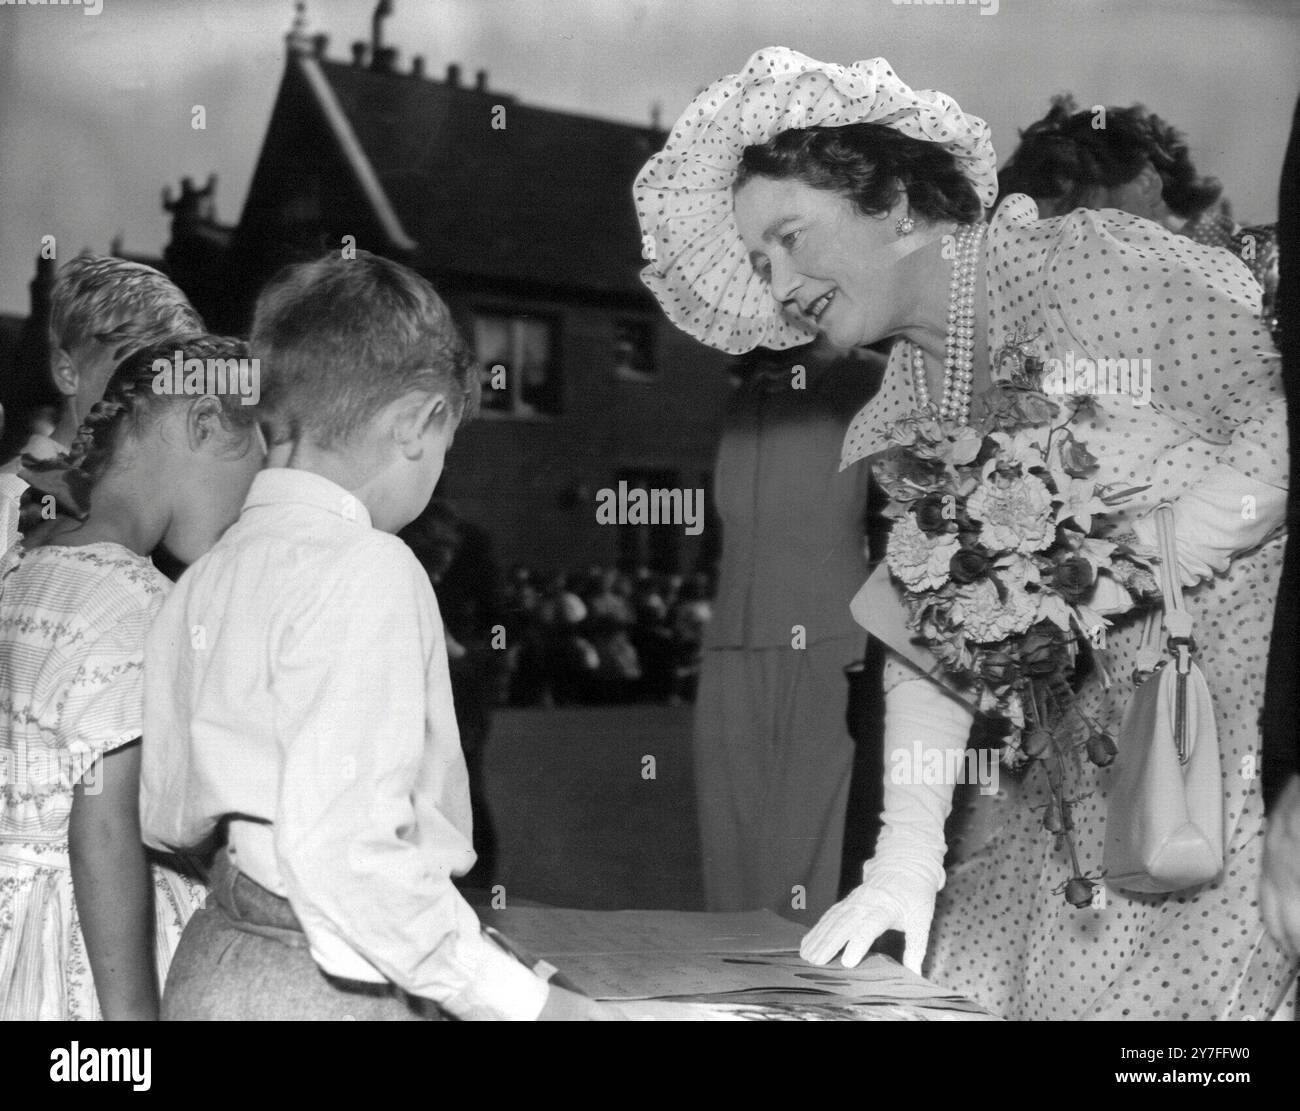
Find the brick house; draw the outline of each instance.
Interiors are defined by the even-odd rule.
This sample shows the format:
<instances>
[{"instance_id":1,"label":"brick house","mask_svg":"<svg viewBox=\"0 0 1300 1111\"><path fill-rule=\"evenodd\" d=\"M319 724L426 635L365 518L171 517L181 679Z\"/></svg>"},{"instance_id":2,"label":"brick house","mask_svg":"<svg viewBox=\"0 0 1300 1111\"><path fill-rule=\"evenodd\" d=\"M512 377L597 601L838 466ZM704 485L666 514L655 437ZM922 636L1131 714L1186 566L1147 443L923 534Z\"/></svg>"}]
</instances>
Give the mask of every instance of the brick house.
<instances>
[{"instance_id":1,"label":"brick house","mask_svg":"<svg viewBox=\"0 0 1300 1111\"><path fill-rule=\"evenodd\" d=\"M669 326L640 280L640 237L630 193L635 173L665 139L664 131L532 107L489 88L483 71L468 85L453 64L441 80L428 79L418 58L406 72L397 72L395 50L380 45L378 23L373 44L354 44L350 63L328 59L326 37L289 34L285 70L240 222L230 233L204 222L195 205L173 204L177 238L192 244L192 251L169 251L168 266L214 327L242 333L256 288L284 262L350 244L402 261L426 276L445 297L478 355L484 382L484 414L459 434L448 464L447 490L465 516L491 531L501 561L562 570L597 563L647 564L662 570L690 570L716 530L692 537L676 526L597 525L596 493L626 480L631 486L706 488L728 388L725 359ZM222 250L224 280L202 284L197 276L214 270L200 260L186 280L186 256Z\"/></svg>"}]
</instances>

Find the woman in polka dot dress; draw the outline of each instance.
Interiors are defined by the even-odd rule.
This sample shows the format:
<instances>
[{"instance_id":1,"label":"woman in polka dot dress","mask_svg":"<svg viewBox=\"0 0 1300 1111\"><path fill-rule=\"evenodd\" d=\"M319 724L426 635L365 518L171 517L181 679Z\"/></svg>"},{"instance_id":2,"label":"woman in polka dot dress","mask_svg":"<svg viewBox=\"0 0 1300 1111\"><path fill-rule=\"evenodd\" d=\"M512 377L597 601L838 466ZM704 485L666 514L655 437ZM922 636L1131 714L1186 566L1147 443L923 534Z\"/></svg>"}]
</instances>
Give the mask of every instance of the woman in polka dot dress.
<instances>
[{"instance_id":1,"label":"woman in polka dot dress","mask_svg":"<svg viewBox=\"0 0 1300 1111\"><path fill-rule=\"evenodd\" d=\"M1263 819L1258 763L1264 672L1284 541L1278 538L1253 546L1262 534L1258 521L1243 521L1238 537L1216 537L1217 551L1191 550L1183 558L1187 603L1195 619L1199 661L1214 699L1223 773L1228 860L1220 881L1173 895L1134 895L1102 887L1092 909L1074 909L1058 892L1073 870L1042 824L1046 777L1031 773L996 803L989 840L952 869L936 910L928 974L979 999L998 1013L1017 1018L1263 1019L1272 1016L1293 975L1293 965L1264 933L1255 900ZM1101 396L1098 416L1078 431L1101 464L1098 481L1151 487L1118 516L1142 527L1142 515L1159 501L1214 484L1239 507L1273 502L1287 482L1286 428L1277 362L1257 316L1259 290L1246 270L1213 248L1190 243L1148 221L1114 210L1080 210L1061 218L1037 222L1034 204L1021 196L1000 208L988 232L989 344L1015 332L1042 337L1046 350L1083 357L1150 360L1150 399ZM1107 642L1115 681L1108 691L1094 678L1082 688L1082 709L1114 736L1130 698L1141 622L1118 617ZM1085 874L1101 873L1107 794L1116 773L1080 757L1072 771L1076 844ZM1228 485L1229 468L1244 477Z\"/></svg>"},{"instance_id":2,"label":"woman in polka dot dress","mask_svg":"<svg viewBox=\"0 0 1300 1111\"><path fill-rule=\"evenodd\" d=\"M643 276L677 326L722 350L791 346L818 332L841 348L897 337L881 391L856 419L846 439L842 465L852 465L885 447L887 425L931 398L957 419L967 417L970 396L991 382L991 354L1011 342L1030 340L1048 357L1135 360L1125 393L1099 397L1098 413L1078 434L1101 463L1096 481L1150 486L1119 515L1119 529L1152 539L1147 513L1163 498L1176 506L1180 566L1220 732L1227 841L1226 870L1217 882L1163 897L1106 890L1092 908L1074 909L1060 894L1073 866L1042 823L1043 790L1034 774L997 796L945 881L943 828L954 786L886 781L884 828L860 887L829 911L803 942L805 958L855 964L882 930L904 931L907 964L918 968L929 941L928 975L1008 1018L1265 1019L1279 1011L1296 969L1264 932L1255 899L1263 818L1257 764L1264 669L1281 554L1287 468L1284 407L1276 358L1257 320L1260 290L1242 263L1123 211L1082 211L1043 221L1029 198L1009 198L986 229L979 218L997 190L987 127L942 94L908 89L881 58L844 68L773 47L699 95L639 177L635 193L650 263ZM968 711L895 656L886 671L886 767L895 751L964 748L972 720ZM1114 735L1130 696L1139 620L1122 614L1109 632L1112 686L1088 680L1080 696L1084 710ZM1083 872L1100 872L1107 796L1114 772L1081 760L1072 770L1075 840Z\"/></svg>"}]
</instances>

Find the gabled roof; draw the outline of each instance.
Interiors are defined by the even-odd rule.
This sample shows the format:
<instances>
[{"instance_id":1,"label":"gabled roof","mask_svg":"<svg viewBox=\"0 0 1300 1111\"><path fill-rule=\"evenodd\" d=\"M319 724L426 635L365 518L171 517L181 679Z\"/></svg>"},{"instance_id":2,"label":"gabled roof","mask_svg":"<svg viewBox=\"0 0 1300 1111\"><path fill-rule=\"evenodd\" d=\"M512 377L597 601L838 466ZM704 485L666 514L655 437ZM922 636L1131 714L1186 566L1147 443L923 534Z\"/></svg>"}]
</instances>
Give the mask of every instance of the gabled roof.
<instances>
[{"instance_id":1,"label":"gabled roof","mask_svg":"<svg viewBox=\"0 0 1300 1111\"><path fill-rule=\"evenodd\" d=\"M321 184L352 197L344 205L364 208L354 215L385 238L388 250L426 272L513 285L568 289L649 300L640 279L640 237L631 192L636 172L665 139L662 131L522 105L501 93L337 62L293 49L250 194L250 206L265 212L277 207L266 194L283 176L264 172L264 163L282 162L272 144L301 143L304 130L329 136L320 160L346 175ZM337 219L340 197L321 200ZM492 126L497 105L504 109L504 128ZM316 120L302 119L308 105Z\"/></svg>"}]
</instances>

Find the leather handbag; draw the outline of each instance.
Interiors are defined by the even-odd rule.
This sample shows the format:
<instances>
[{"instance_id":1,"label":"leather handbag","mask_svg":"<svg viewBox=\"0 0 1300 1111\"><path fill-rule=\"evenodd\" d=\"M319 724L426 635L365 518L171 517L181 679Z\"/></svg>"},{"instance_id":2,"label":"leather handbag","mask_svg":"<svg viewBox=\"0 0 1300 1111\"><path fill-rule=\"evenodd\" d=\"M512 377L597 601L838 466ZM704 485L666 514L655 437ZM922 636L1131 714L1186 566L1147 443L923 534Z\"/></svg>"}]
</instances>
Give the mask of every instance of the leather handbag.
<instances>
[{"instance_id":1,"label":"leather handbag","mask_svg":"<svg viewBox=\"0 0 1300 1111\"><path fill-rule=\"evenodd\" d=\"M1224 793L1214 709L1204 676L1194 661L1193 621L1184 603L1178 569L1173 510L1166 502L1155 509L1161 561L1159 571L1163 600L1163 618L1158 611L1148 616L1137 661L1138 673L1151 672L1137 687L1120 727L1114 781L1108 796L1103 878L1110 887L1133 892L1158 893L1178 891L1217 880L1224 867ZM1161 625L1167 640L1161 644Z\"/></svg>"}]
</instances>

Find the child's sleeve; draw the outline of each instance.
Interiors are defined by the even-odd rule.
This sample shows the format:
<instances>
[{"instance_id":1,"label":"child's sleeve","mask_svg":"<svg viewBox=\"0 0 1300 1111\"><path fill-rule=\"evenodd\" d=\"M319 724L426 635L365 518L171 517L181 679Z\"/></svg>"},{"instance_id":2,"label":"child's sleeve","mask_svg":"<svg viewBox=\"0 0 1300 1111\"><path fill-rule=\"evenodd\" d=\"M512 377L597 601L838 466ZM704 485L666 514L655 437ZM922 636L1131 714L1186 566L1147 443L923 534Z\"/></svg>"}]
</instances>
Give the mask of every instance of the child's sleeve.
<instances>
[{"instance_id":1,"label":"child's sleeve","mask_svg":"<svg viewBox=\"0 0 1300 1111\"><path fill-rule=\"evenodd\" d=\"M430 750L425 733L438 712L430 697L427 676L431 661L447 687L444 638L431 591L416 559L383 538L352 565L343 567L328 600L298 626L275 660L275 734L282 748L283 774L274 823L278 863L289 897L318 961L330 972L329 954L345 946L407 992L434 1001L461 1019L535 1019L546 1001L546 983L482 937L477 917L455 888L450 877L473 858L461 813L467 802L464 763L453 727Z\"/></svg>"},{"instance_id":2,"label":"child's sleeve","mask_svg":"<svg viewBox=\"0 0 1300 1111\"><path fill-rule=\"evenodd\" d=\"M59 720L59 748L71 783L80 782L101 756L142 736L143 728L143 645L156 605L122 614L113 625L95 639L89 649L80 653L66 690Z\"/></svg>"}]
</instances>

